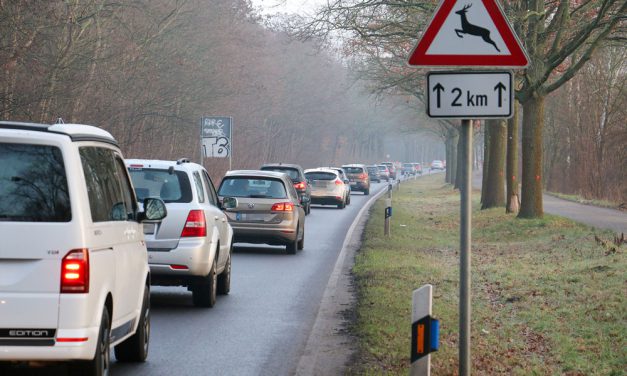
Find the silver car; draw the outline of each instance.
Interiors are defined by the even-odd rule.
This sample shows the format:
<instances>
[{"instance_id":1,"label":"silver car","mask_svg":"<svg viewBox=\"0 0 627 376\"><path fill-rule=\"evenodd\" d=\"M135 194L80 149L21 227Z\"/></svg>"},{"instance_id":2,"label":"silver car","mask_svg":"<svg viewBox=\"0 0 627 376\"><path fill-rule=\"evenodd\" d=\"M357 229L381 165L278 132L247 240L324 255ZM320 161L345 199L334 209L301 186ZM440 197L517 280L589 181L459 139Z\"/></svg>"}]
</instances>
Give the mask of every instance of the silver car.
<instances>
[{"instance_id":1,"label":"silver car","mask_svg":"<svg viewBox=\"0 0 627 376\"><path fill-rule=\"evenodd\" d=\"M142 201L147 197L159 197L164 201L169 215L160 223L144 223L144 230L148 251L152 285L185 286L192 292L194 306L211 307L215 304L217 294L227 295L230 290L232 241L233 231L221 209L214 186L206 170L201 166L186 159L175 161L128 159L125 163L130 173L138 200Z\"/></svg>"},{"instance_id":2,"label":"silver car","mask_svg":"<svg viewBox=\"0 0 627 376\"><path fill-rule=\"evenodd\" d=\"M227 172L220 185L218 192L220 200L236 198L238 205L225 211L228 220L234 230L234 242L257 243L276 245L285 245L288 254L293 254L304 248L305 224L305 210L289 176L281 172L253 170L238 170Z\"/></svg>"},{"instance_id":3,"label":"silver car","mask_svg":"<svg viewBox=\"0 0 627 376\"><path fill-rule=\"evenodd\" d=\"M312 185L311 194L311 200L312 204L335 205L340 209L345 208L347 199L351 195L347 195L346 183L340 178L338 171L328 168L305 169L305 175Z\"/></svg>"}]
</instances>

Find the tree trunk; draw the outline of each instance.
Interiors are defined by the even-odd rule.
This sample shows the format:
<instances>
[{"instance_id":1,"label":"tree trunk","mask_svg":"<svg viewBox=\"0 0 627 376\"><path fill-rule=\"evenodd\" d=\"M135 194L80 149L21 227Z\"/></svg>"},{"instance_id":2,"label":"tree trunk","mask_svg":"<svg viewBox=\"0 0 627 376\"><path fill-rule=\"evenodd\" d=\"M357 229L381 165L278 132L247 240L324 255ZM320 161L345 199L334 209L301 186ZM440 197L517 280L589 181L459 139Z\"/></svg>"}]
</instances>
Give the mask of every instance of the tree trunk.
<instances>
[{"instance_id":1,"label":"tree trunk","mask_svg":"<svg viewBox=\"0 0 627 376\"><path fill-rule=\"evenodd\" d=\"M461 189L461 185L463 180L462 168L460 167L463 166L463 161L461 160L463 156L463 138L458 136L458 141L456 147L456 157L454 161L455 162L454 169L451 173L454 178L453 184L455 189Z\"/></svg>"},{"instance_id":2,"label":"tree trunk","mask_svg":"<svg viewBox=\"0 0 627 376\"><path fill-rule=\"evenodd\" d=\"M522 184L523 188L521 198L521 206L518 218L543 218L542 181L542 139L544 108L544 96L538 93L528 98L523 104L523 121L522 144Z\"/></svg>"},{"instance_id":3,"label":"tree trunk","mask_svg":"<svg viewBox=\"0 0 627 376\"><path fill-rule=\"evenodd\" d=\"M484 200L482 203L482 209L486 209L496 207L501 207L505 205L505 178L504 174L506 147L507 128L504 120L488 120L486 123L486 129L490 128L490 148L488 170L483 172L487 174Z\"/></svg>"},{"instance_id":4,"label":"tree trunk","mask_svg":"<svg viewBox=\"0 0 627 376\"><path fill-rule=\"evenodd\" d=\"M520 200L518 186L519 182L518 165L518 148L519 138L518 134L519 128L519 116L518 105L516 101L513 102L513 117L508 120L507 131L507 150L506 173L506 181L507 187L506 198L507 202L506 207L506 213L516 212L511 209L517 206ZM518 196L513 197L514 193ZM515 203L511 202L516 199Z\"/></svg>"},{"instance_id":5,"label":"tree trunk","mask_svg":"<svg viewBox=\"0 0 627 376\"><path fill-rule=\"evenodd\" d=\"M484 145L483 149L484 155L483 155L482 178L481 197L480 201L482 204L485 200L486 191L487 183L487 179L489 167L490 143L490 127L487 126L487 122L483 122L484 132Z\"/></svg>"}]
</instances>

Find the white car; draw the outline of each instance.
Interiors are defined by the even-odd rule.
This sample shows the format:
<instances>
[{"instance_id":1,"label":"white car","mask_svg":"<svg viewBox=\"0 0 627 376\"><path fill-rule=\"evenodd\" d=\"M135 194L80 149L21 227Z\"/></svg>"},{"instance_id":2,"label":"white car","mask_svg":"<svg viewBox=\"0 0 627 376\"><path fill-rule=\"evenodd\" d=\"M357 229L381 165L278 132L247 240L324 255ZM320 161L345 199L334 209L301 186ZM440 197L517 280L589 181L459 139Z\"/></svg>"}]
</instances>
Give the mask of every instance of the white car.
<instances>
[{"instance_id":1,"label":"white car","mask_svg":"<svg viewBox=\"0 0 627 376\"><path fill-rule=\"evenodd\" d=\"M338 171L328 168L317 168L305 170L306 179L311 182L311 204L332 205L336 205L340 209L344 209L347 203L348 191L345 186L347 185L341 178Z\"/></svg>"},{"instance_id":2,"label":"white car","mask_svg":"<svg viewBox=\"0 0 627 376\"><path fill-rule=\"evenodd\" d=\"M0 122L0 251L0 361L70 361L77 374L92 375L108 374L110 346L114 346L118 361L144 361L147 357L150 330L149 289L150 278L142 226L143 219L157 221L165 217L166 209L162 200L151 198L144 201L145 212L140 211L119 147L113 137L107 132L95 127L73 124L57 124L53 125L7 122Z\"/></svg>"},{"instance_id":3,"label":"white car","mask_svg":"<svg viewBox=\"0 0 627 376\"><path fill-rule=\"evenodd\" d=\"M177 286L185 286L191 291L194 305L209 308L215 306L217 294L226 295L230 290L233 231L218 199L215 188L209 175L203 167L186 159L175 161L130 159L126 161L137 196L140 201L147 197L159 197L164 201L169 215L160 223L145 223L144 228L148 250L152 285Z\"/></svg>"}]
</instances>

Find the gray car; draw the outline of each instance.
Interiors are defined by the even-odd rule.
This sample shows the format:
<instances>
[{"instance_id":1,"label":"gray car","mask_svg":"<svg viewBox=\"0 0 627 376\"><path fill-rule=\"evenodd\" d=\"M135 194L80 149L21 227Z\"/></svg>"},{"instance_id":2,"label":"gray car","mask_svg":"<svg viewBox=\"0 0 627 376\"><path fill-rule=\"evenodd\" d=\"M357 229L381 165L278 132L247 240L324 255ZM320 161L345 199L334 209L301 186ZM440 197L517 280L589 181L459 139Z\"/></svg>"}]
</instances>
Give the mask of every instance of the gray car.
<instances>
[{"instance_id":1,"label":"gray car","mask_svg":"<svg viewBox=\"0 0 627 376\"><path fill-rule=\"evenodd\" d=\"M251 170L238 170L227 172L220 185L218 192L220 200L234 198L238 201L236 206L225 211L229 221L234 231L234 242L257 243L275 245L285 245L288 254L293 254L304 248L305 224L305 210L294 187L292 180L285 173L269 171Z\"/></svg>"}]
</instances>

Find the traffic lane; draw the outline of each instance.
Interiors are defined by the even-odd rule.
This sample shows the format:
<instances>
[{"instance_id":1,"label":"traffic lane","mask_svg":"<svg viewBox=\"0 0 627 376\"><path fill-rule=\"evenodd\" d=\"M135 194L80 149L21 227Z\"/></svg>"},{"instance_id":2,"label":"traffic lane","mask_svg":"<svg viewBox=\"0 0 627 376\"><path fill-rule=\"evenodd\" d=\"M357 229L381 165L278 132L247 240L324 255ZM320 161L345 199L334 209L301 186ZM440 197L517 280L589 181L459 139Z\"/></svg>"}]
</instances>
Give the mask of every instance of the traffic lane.
<instances>
[{"instance_id":1,"label":"traffic lane","mask_svg":"<svg viewBox=\"0 0 627 376\"><path fill-rule=\"evenodd\" d=\"M311 214L307 216L305 230L305 249L294 255L286 255L283 247L236 244L233 258L232 293L225 297L221 295L213 309L200 309L192 306L190 293L183 288L154 287L151 294L152 310L152 335L148 362L144 364L115 363L111 366L114 375L159 375L163 374L192 375L210 374L221 375L278 375L293 374L314 322L323 293L344 240L346 232L360 208L371 197L358 193L352 193L351 204L344 209L328 206L313 206ZM384 188L385 184L373 184L373 191Z\"/></svg>"}]
</instances>

